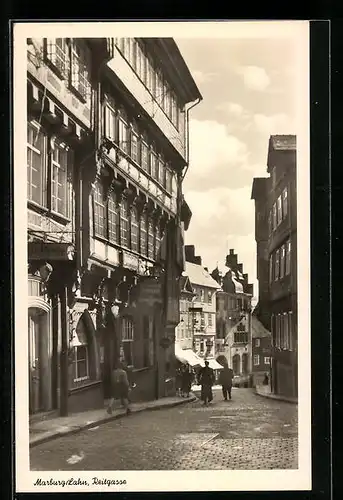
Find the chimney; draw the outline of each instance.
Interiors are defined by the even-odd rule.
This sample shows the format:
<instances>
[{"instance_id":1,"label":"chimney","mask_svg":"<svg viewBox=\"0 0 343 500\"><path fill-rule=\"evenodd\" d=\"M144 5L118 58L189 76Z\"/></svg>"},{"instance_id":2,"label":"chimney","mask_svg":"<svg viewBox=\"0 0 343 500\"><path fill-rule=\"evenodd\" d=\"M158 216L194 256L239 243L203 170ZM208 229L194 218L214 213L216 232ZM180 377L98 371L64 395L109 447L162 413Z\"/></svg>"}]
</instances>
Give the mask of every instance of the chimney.
<instances>
[{"instance_id":1,"label":"chimney","mask_svg":"<svg viewBox=\"0 0 343 500\"><path fill-rule=\"evenodd\" d=\"M237 267L237 254L232 253L234 252L234 251L230 249L230 254L226 256L226 266L231 268L235 270Z\"/></svg>"},{"instance_id":2,"label":"chimney","mask_svg":"<svg viewBox=\"0 0 343 500\"><path fill-rule=\"evenodd\" d=\"M229 252L230 255L234 255L234 249L230 249Z\"/></svg>"},{"instance_id":3,"label":"chimney","mask_svg":"<svg viewBox=\"0 0 343 500\"><path fill-rule=\"evenodd\" d=\"M247 282L248 282L248 273L244 273L243 275L243 279Z\"/></svg>"},{"instance_id":4,"label":"chimney","mask_svg":"<svg viewBox=\"0 0 343 500\"><path fill-rule=\"evenodd\" d=\"M186 245L184 246L185 256L185 260L188 262L194 263L195 253L195 249L194 245Z\"/></svg>"}]
</instances>

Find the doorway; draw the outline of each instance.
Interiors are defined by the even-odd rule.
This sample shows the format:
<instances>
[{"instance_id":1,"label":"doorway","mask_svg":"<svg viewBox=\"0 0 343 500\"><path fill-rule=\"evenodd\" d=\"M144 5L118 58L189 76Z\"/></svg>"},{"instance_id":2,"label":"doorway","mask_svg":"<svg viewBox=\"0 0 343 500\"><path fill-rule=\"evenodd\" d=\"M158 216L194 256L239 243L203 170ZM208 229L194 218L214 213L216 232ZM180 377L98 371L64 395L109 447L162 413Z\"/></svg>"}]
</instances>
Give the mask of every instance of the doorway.
<instances>
[{"instance_id":1,"label":"doorway","mask_svg":"<svg viewBox=\"0 0 343 500\"><path fill-rule=\"evenodd\" d=\"M240 356L239 354L235 354L232 359L232 366L234 375L239 375L240 371Z\"/></svg>"},{"instance_id":2,"label":"doorway","mask_svg":"<svg viewBox=\"0 0 343 500\"><path fill-rule=\"evenodd\" d=\"M243 375L247 375L249 370L248 361L249 360L248 355L247 353L243 353L242 356L242 371Z\"/></svg>"},{"instance_id":3,"label":"doorway","mask_svg":"<svg viewBox=\"0 0 343 500\"><path fill-rule=\"evenodd\" d=\"M28 343L29 347L29 411L31 415L44 410L44 385L43 362L43 341L44 321L46 314L43 310L31 308L33 309L29 309L28 318L28 333L29 339Z\"/></svg>"}]
</instances>

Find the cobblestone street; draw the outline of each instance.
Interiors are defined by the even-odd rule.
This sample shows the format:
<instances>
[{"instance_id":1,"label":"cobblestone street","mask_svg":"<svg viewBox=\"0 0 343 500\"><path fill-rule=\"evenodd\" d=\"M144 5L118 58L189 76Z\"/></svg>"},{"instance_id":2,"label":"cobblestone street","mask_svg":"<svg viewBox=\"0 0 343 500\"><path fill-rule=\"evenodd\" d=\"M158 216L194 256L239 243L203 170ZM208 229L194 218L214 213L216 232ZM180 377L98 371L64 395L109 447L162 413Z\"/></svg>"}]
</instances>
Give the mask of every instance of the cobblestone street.
<instances>
[{"instance_id":1,"label":"cobblestone street","mask_svg":"<svg viewBox=\"0 0 343 500\"><path fill-rule=\"evenodd\" d=\"M209 407L203 407L200 401L173 408L139 413L72 435L66 436L35 447L30 450L31 470L132 470L239 469L297 469L298 442L297 433L297 406L289 403L267 399L254 394L250 389L239 389L233 388L232 401L223 401L220 390L215 391L215 399Z\"/></svg>"}]
</instances>

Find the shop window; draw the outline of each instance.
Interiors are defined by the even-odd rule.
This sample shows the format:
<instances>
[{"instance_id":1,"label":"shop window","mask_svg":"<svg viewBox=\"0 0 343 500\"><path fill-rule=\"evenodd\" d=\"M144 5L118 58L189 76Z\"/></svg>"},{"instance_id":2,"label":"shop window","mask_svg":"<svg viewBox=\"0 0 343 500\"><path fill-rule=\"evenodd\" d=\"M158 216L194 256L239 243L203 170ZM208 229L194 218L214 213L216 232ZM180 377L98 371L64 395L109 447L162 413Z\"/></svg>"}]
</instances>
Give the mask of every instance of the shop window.
<instances>
[{"instance_id":1,"label":"shop window","mask_svg":"<svg viewBox=\"0 0 343 500\"><path fill-rule=\"evenodd\" d=\"M71 65L72 72L71 73L71 85L85 101L90 95L91 91L90 78L90 51L83 40L73 39L71 47L72 62Z\"/></svg>"},{"instance_id":2,"label":"shop window","mask_svg":"<svg viewBox=\"0 0 343 500\"><path fill-rule=\"evenodd\" d=\"M134 336L134 330L133 319L126 317L123 318L122 335L122 342L124 354L125 361L128 366L134 366L133 348Z\"/></svg>"},{"instance_id":3,"label":"shop window","mask_svg":"<svg viewBox=\"0 0 343 500\"><path fill-rule=\"evenodd\" d=\"M46 136L38 124L33 122L28 123L27 134L27 192L28 200L32 201L41 206L46 206L47 199L46 196L47 187L46 164L46 146L47 138Z\"/></svg>"},{"instance_id":4,"label":"shop window","mask_svg":"<svg viewBox=\"0 0 343 500\"><path fill-rule=\"evenodd\" d=\"M67 78L68 74L69 62L69 50L66 38L47 38L45 41L45 56L48 63L58 74L60 78Z\"/></svg>"}]
</instances>

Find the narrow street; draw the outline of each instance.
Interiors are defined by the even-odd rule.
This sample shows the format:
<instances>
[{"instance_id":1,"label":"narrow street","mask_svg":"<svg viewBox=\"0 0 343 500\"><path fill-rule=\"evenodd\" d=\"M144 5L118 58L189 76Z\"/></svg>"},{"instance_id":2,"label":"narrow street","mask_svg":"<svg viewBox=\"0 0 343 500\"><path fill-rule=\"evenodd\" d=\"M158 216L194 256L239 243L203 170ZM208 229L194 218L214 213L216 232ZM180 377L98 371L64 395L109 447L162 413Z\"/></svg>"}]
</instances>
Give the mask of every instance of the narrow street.
<instances>
[{"instance_id":1,"label":"narrow street","mask_svg":"<svg viewBox=\"0 0 343 500\"><path fill-rule=\"evenodd\" d=\"M214 400L209 407L203 407L200 401L167 409L139 413L72 435L57 439L35 447L30 450L31 471L46 470L50 471L65 470L190 470L211 469L297 469L298 442L297 433L297 406L289 403L272 400L255 395L250 389L233 388L232 401L223 401L220 389L214 391Z\"/></svg>"}]
</instances>

